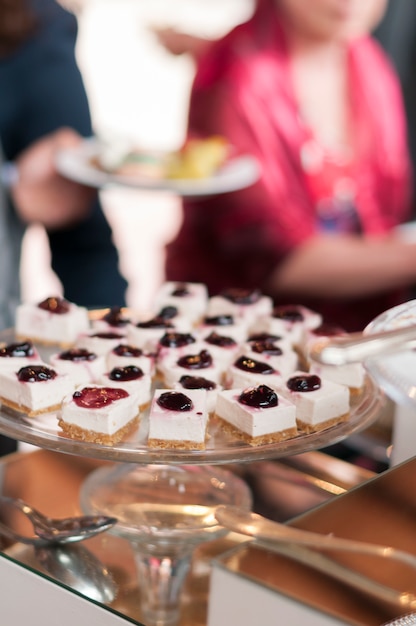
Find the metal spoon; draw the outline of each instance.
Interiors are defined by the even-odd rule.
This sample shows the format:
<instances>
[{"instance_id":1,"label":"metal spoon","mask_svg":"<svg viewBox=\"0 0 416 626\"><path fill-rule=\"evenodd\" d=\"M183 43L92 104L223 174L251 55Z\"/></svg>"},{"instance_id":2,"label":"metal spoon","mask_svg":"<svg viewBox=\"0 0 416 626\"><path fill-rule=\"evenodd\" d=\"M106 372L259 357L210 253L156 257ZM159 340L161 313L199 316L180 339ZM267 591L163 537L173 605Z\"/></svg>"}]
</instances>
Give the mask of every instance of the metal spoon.
<instances>
[{"instance_id":1,"label":"metal spoon","mask_svg":"<svg viewBox=\"0 0 416 626\"><path fill-rule=\"evenodd\" d=\"M93 600L106 604L110 603L115 599L117 592L117 587L110 573L94 554L82 546L56 545L35 548L36 560L46 573L53 578Z\"/></svg>"},{"instance_id":2,"label":"metal spoon","mask_svg":"<svg viewBox=\"0 0 416 626\"><path fill-rule=\"evenodd\" d=\"M328 339L317 340L313 345L310 352L310 358L321 363L331 365L343 365L349 363L362 361L368 358L391 354L416 348L416 325L412 325L382 332L374 333L367 335L360 333L352 333L345 335Z\"/></svg>"},{"instance_id":3,"label":"metal spoon","mask_svg":"<svg viewBox=\"0 0 416 626\"><path fill-rule=\"evenodd\" d=\"M91 515L56 519L47 517L20 499L16 499L4 496L0 496L0 505L12 506L18 509L26 515L32 523L35 536L29 537L16 532L5 524L0 522L0 534L5 536L12 540L31 545L64 544L82 541L104 531L109 529L117 523L117 518L99 515Z\"/></svg>"},{"instance_id":4,"label":"metal spoon","mask_svg":"<svg viewBox=\"0 0 416 626\"><path fill-rule=\"evenodd\" d=\"M265 518L259 515L235 506L223 505L216 508L215 516L218 522L226 528L235 532L250 536L260 540L273 550L290 557L330 576L360 591L368 594L383 602L397 606L416 609L416 595L409 592L400 592L377 582L310 549L307 546L316 550L338 550L396 560L416 569L416 556L391 547L336 537L330 534L325 535L291 527Z\"/></svg>"}]
</instances>

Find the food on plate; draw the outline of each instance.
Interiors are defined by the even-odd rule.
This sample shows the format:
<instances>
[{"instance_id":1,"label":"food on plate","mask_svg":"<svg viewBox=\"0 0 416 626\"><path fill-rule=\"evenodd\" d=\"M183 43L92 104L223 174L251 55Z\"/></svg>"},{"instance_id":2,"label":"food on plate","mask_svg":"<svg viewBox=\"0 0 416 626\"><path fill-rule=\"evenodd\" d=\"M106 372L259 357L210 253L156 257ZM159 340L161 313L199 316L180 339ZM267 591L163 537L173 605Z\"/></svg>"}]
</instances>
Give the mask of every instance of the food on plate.
<instances>
[{"instance_id":1,"label":"food on plate","mask_svg":"<svg viewBox=\"0 0 416 626\"><path fill-rule=\"evenodd\" d=\"M229 145L227 141L224 137L217 135L204 138L192 138L188 140L181 149L168 155L166 163L166 177L172 179L196 179L209 177L216 173L220 167L224 164L229 154Z\"/></svg>"},{"instance_id":2,"label":"food on plate","mask_svg":"<svg viewBox=\"0 0 416 626\"><path fill-rule=\"evenodd\" d=\"M138 398L136 394L130 394L125 390L118 387L110 387L102 385L92 385L81 387L69 394L63 399L58 421L60 427L65 434L72 438L89 442L111 445L120 441L136 427L139 421Z\"/></svg>"},{"instance_id":3,"label":"food on plate","mask_svg":"<svg viewBox=\"0 0 416 626\"><path fill-rule=\"evenodd\" d=\"M161 448L193 450L204 450L207 433L208 415L205 389L189 389L184 393L167 389L159 389L155 391L149 414L149 426L148 445L152 448Z\"/></svg>"},{"instance_id":4,"label":"food on plate","mask_svg":"<svg viewBox=\"0 0 416 626\"><path fill-rule=\"evenodd\" d=\"M171 281L166 281L160 287L155 296L155 306L157 310L163 307L174 307L178 309L179 314L181 314L194 322L200 319L205 313L208 300L208 293L207 288L204 284L187 282L183 283Z\"/></svg>"},{"instance_id":5,"label":"food on plate","mask_svg":"<svg viewBox=\"0 0 416 626\"><path fill-rule=\"evenodd\" d=\"M43 344L56 344L63 347L72 346L80 332L86 332L89 328L89 319L87 309L70 302L60 297L49 297L37 304L27 303L22 303L17 308L16 314L15 331L18 340L29 340Z\"/></svg>"},{"instance_id":6,"label":"food on plate","mask_svg":"<svg viewBox=\"0 0 416 626\"><path fill-rule=\"evenodd\" d=\"M141 349L122 342L116 346L107 353L106 358L107 370L111 370L115 367L124 367L128 365L134 365L138 367L146 374L153 376L155 369L156 353L146 352Z\"/></svg>"},{"instance_id":7,"label":"food on plate","mask_svg":"<svg viewBox=\"0 0 416 626\"><path fill-rule=\"evenodd\" d=\"M72 348L50 355L50 362L53 368L58 372L62 374L67 374L74 382L77 385L94 382L106 369L106 361L104 355L98 355L84 348Z\"/></svg>"},{"instance_id":8,"label":"food on plate","mask_svg":"<svg viewBox=\"0 0 416 626\"><path fill-rule=\"evenodd\" d=\"M127 365L123 367L115 367L111 370L101 375L98 380L102 385L123 388L129 393L137 395L138 399L138 407L142 410L147 406L151 398L151 387L152 381L149 374L145 374L141 368L135 365Z\"/></svg>"},{"instance_id":9,"label":"food on plate","mask_svg":"<svg viewBox=\"0 0 416 626\"><path fill-rule=\"evenodd\" d=\"M282 383L283 379L280 373L269 363L263 360L250 358L243 354L236 359L226 372L226 386L229 388L234 388L238 389L263 384L267 385L273 388L279 387Z\"/></svg>"},{"instance_id":10,"label":"food on plate","mask_svg":"<svg viewBox=\"0 0 416 626\"><path fill-rule=\"evenodd\" d=\"M46 364L40 362L33 365L24 366L17 371L4 370L0 372L0 399L1 403L13 409L26 414L31 417L44 413L55 411L59 409L63 397L76 388L73 381L67 374L59 374Z\"/></svg>"},{"instance_id":11,"label":"food on plate","mask_svg":"<svg viewBox=\"0 0 416 626\"><path fill-rule=\"evenodd\" d=\"M350 393L347 386L338 384L303 371L296 371L287 379L278 391L296 406L296 419L299 430L306 433L316 432L330 427L347 420L350 412Z\"/></svg>"},{"instance_id":12,"label":"food on plate","mask_svg":"<svg viewBox=\"0 0 416 626\"><path fill-rule=\"evenodd\" d=\"M196 179L207 178L215 174L225 162L230 152L229 145L225 137L214 135L203 138L190 138L179 150L168 152L161 152L141 149L133 147L124 142L114 141L110 143L102 143L97 154L92 157L92 164L96 167L110 173L122 176L155 179Z\"/></svg>"},{"instance_id":13,"label":"food on plate","mask_svg":"<svg viewBox=\"0 0 416 626\"><path fill-rule=\"evenodd\" d=\"M223 428L240 438L252 446L276 443L297 436L298 432L296 421L296 406L266 385L262 384L258 386L244 389L232 389L219 392L216 407L216 416L220 421Z\"/></svg>"},{"instance_id":14,"label":"food on plate","mask_svg":"<svg viewBox=\"0 0 416 626\"><path fill-rule=\"evenodd\" d=\"M37 349L34 345L32 341L23 341L19 342L14 342L6 344L6 343L0 346L0 370L5 369L17 371L21 367L38 362L42 360Z\"/></svg>"},{"instance_id":15,"label":"food on plate","mask_svg":"<svg viewBox=\"0 0 416 626\"><path fill-rule=\"evenodd\" d=\"M149 447L188 449L204 449L211 428L215 447L217 436L240 439L254 446L322 430L349 419L351 398L365 386L363 365L324 366L310 360L310 346L343 331L329 329L317 312L297 304L276 306L258 290L230 289L210 298L203 283L166 282L161 285L146 316L115 306L102 311L87 312L62 298L48 298L37 305L21 305L16 316L16 334L33 335L48 353L49 365L43 362L34 344L35 339L29 338L0 346L0 395L3 403L31 416L50 411L65 435L75 439L111 445L122 440L143 417L139 438L146 443L150 425ZM286 416L276 429L270 420L274 413ZM294 410L296 415L295 425L285 420ZM160 387L166 395L160 401ZM174 409L178 397L180 408Z\"/></svg>"},{"instance_id":16,"label":"food on plate","mask_svg":"<svg viewBox=\"0 0 416 626\"><path fill-rule=\"evenodd\" d=\"M207 410L209 415L214 414L218 392L224 388L218 383L201 376L183 375L174 385L174 389L182 391L192 389L206 389L206 394Z\"/></svg>"}]
</instances>

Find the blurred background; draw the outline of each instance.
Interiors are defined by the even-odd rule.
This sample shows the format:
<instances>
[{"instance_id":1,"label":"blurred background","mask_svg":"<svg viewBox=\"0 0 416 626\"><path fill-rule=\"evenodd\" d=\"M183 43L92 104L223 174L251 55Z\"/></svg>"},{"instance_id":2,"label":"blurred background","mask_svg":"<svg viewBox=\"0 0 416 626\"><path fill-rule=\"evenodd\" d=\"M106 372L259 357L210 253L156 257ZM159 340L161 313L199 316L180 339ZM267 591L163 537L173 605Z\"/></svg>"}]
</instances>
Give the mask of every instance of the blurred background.
<instances>
[{"instance_id":1,"label":"blurred background","mask_svg":"<svg viewBox=\"0 0 416 626\"><path fill-rule=\"evenodd\" d=\"M188 95L194 71L193 61L187 56L174 57L159 46L151 30L152 26L172 26L200 36L214 37L221 35L248 16L253 8L252 0L68 0L61 3L77 14L79 26L77 53L79 63L87 89L96 134L106 137L125 137L143 147L169 150L178 148L184 140ZM180 222L180 206L178 198L169 194L115 188L102 191L103 206L112 227L120 255L121 269L129 283L127 298L129 306L144 311L148 308L156 288L163 279L163 251L165 243L174 236ZM38 301L60 290L59 283L49 267L49 253L45 234L40 226L30 227L25 239L22 267L23 300Z\"/></svg>"}]
</instances>

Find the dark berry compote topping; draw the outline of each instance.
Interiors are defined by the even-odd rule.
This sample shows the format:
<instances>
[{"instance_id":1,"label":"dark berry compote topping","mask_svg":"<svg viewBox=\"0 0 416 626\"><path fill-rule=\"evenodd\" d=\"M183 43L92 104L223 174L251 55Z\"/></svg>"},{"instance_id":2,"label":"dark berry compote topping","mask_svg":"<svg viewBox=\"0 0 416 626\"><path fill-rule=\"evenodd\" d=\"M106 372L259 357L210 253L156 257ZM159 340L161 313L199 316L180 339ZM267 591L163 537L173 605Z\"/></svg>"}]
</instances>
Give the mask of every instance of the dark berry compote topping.
<instances>
[{"instance_id":1,"label":"dark berry compote topping","mask_svg":"<svg viewBox=\"0 0 416 626\"><path fill-rule=\"evenodd\" d=\"M178 283L174 288L171 293L172 296L177 297L186 297L190 295L191 295L189 290L186 284L184 283Z\"/></svg>"},{"instance_id":2,"label":"dark berry compote topping","mask_svg":"<svg viewBox=\"0 0 416 626\"><path fill-rule=\"evenodd\" d=\"M152 319L136 323L136 327L141 328L173 328L173 324L166 319L159 316L152 318Z\"/></svg>"},{"instance_id":3,"label":"dark berry compote topping","mask_svg":"<svg viewBox=\"0 0 416 626\"><path fill-rule=\"evenodd\" d=\"M110 311L105 314L101 319L106 322L111 326L116 327L123 327L130 323L129 319L124 317L122 313L122 307L118 306L113 306L115 307L111 307Z\"/></svg>"},{"instance_id":4,"label":"dark berry compote topping","mask_svg":"<svg viewBox=\"0 0 416 626\"><path fill-rule=\"evenodd\" d=\"M185 412L193 410L193 403L191 399L183 393L179 392L166 392L161 394L157 400L157 404L162 408L173 411L180 412Z\"/></svg>"},{"instance_id":5,"label":"dark berry compote topping","mask_svg":"<svg viewBox=\"0 0 416 626\"><path fill-rule=\"evenodd\" d=\"M266 363L254 360L249 358L245 356L241 356L235 361L234 366L244 371L258 374L271 375L276 373L276 371Z\"/></svg>"},{"instance_id":6,"label":"dark berry compote topping","mask_svg":"<svg viewBox=\"0 0 416 626\"><path fill-rule=\"evenodd\" d=\"M297 375L290 378L287 382L287 386L290 391L299 392L309 392L314 391L320 389L321 385L321 380L319 376L311 374L306 374L302 375Z\"/></svg>"},{"instance_id":7,"label":"dark berry compote topping","mask_svg":"<svg viewBox=\"0 0 416 626\"><path fill-rule=\"evenodd\" d=\"M21 343L12 343L7 345L0 348L0 357L30 357L34 355L34 348L32 342L23 342Z\"/></svg>"},{"instance_id":8,"label":"dark berry compote topping","mask_svg":"<svg viewBox=\"0 0 416 626\"><path fill-rule=\"evenodd\" d=\"M182 386L187 389L201 389L212 390L216 388L216 383L203 377L185 375L180 378L179 382Z\"/></svg>"},{"instance_id":9,"label":"dark berry compote topping","mask_svg":"<svg viewBox=\"0 0 416 626\"><path fill-rule=\"evenodd\" d=\"M178 311L177 307L173 306L164 306L159 312L156 317L166 320L170 320L178 316Z\"/></svg>"},{"instance_id":10,"label":"dark berry compote topping","mask_svg":"<svg viewBox=\"0 0 416 626\"><path fill-rule=\"evenodd\" d=\"M272 342L281 340L283 338L280 336L276 335L265 332L260 332L262 333L255 333L250 335L248 339L248 342L265 341L272 341Z\"/></svg>"},{"instance_id":11,"label":"dark berry compote topping","mask_svg":"<svg viewBox=\"0 0 416 626\"><path fill-rule=\"evenodd\" d=\"M120 388L94 387L86 387L81 390L74 391L73 400L79 407L92 409L96 408L98 409L109 405L113 402L120 399L128 397L129 394L124 390Z\"/></svg>"},{"instance_id":12,"label":"dark berry compote topping","mask_svg":"<svg viewBox=\"0 0 416 626\"><path fill-rule=\"evenodd\" d=\"M225 315L212 316L204 318L203 323L208 326L229 326L234 324L234 319L232 315L227 315L223 314Z\"/></svg>"},{"instance_id":13,"label":"dark berry compote topping","mask_svg":"<svg viewBox=\"0 0 416 626\"><path fill-rule=\"evenodd\" d=\"M63 298L59 297L49 297L44 300L38 304L38 307L51 313L58 314L65 314L69 312L70 308L70 303Z\"/></svg>"},{"instance_id":14,"label":"dark berry compote topping","mask_svg":"<svg viewBox=\"0 0 416 626\"><path fill-rule=\"evenodd\" d=\"M181 333L172 331L164 334L160 340L160 345L164 347L171 348L177 348L192 344L196 341L192 334L188 333Z\"/></svg>"},{"instance_id":15,"label":"dark berry compote topping","mask_svg":"<svg viewBox=\"0 0 416 626\"><path fill-rule=\"evenodd\" d=\"M92 361L96 359L97 355L91 352L86 349L80 348L72 348L59 354L59 359L63 360L79 362L84 361Z\"/></svg>"},{"instance_id":16,"label":"dark berry compote topping","mask_svg":"<svg viewBox=\"0 0 416 626\"><path fill-rule=\"evenodd\" d=\"M222 291L220 295L224 298L230 301L235 304L240 305L249 305L254 304L259 301L261 296L261 292L257 289L232 288Z\"/></svg>"},{"instance_id":17,"label":"dark berry compote topping","mask_svg":"<svg viewBox=\"0 0 416 626\"><path fill-rule=\"evenodd\" d=\"M28 382L30 383L47 381L56 378L57 374L54 370L46 366L40 365L34 365L30 366L23 367L18 371L17 376L18 380L22 382Z\"/></svg>"},{"instance_id":18,"label":"dark berry compote topping","mask_svg":"<svg viewBox=\"0 0 416 626\"><path fill-rule=\"evenodd\" d=\"M121 344L117 346L112 350L115 355L125 357L132 357L136 358L143 355L143 351L139 348L134 347L126 344Z\"/></svg>"},{"instance_id":19,"label":"dark berry compote topping","mask_svg":"<svg viewBox=\"0 0 416 626\"><path fill-rule=\"evenodd\" d=\"M209 344L221 347L234 347L238 344L236 342L233 338L226 336L220 335L215 332L211 332L205 339L204 341Z\"/></svg>"},{"instance_id":20,"label":"dark berry compote topping","mask_svg":"<svg viewBox=\"0 0 416 626\"><path fill-rule=\"evenodd\" d=\"M256 408L265 408L276 407L278 404L278 398L276 392L266 385L260 385L260 386L243 391L238 399L239 402L248 406Z\"/></svg>"},{"instance_id":21,"label":"dark berry compote topping","mask_svg":"<svg viewBox=\"0 0 416 626\"><path fill-rule=\"evenodd\" d=\"M109 374L109 379L111 380L123 382L124 381L128 381L137 380L142 378L144 374L142 370L138 366L130 365L125 367L117 367L113 368Z\"/></svg>"},{"instance_id":22,"label":"dark berry compote topping","mask_svg":"<svg viewBox=\"0 0 416 626\"><path fill-rule=\"evenodd\" d=\"M93 334L92 333L91 337L106 339L110 340L117 339L123 339L123 336L113 332L98 332Z\"/></svg>"},{"instance_id":23,"label":"dark berry compote topping","mask_svg":"<svg viewBox=\"0 0 416 626\"><path fill-rule=\"evenodd\" d=\"M199 354L191 355L187 355L179 358L177 362L178 365L186 369L204 369L210 367L212 364L212 357L207 350L202 350Z\"/></svg>"},{"instance_id":24,"label":"dark berry compote topping","mask_svg":"<svg viewBox=\"0 0 416 626\"><path fill-rule=\"evenodd\" d=\"M251 343L252 351L259 354L265 354L271 356L281 356L283 353L282 349L271 341L255 341Z\"/></svg>"},{"instance_id":25,"label":"dark berry compote topping","mask_svg":"<svg viewBox=\"0 0 416 626\"><path fill-rule=\"evenodd\" d=\"M290 322L304 322L304 317L302 313L298 307L289 305L279 305L274 307L272 314L272 317L284 320Z\"/></svg>"}]
</instances>

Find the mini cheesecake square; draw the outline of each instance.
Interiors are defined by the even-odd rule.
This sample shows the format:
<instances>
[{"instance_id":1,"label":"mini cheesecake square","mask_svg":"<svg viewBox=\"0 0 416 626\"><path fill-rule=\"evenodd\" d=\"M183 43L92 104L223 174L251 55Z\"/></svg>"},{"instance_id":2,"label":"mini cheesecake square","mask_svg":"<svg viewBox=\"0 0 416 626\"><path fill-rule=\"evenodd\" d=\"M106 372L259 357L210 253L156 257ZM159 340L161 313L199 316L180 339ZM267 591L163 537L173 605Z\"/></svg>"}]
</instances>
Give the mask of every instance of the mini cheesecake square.
<instances>
[{"instance_id":1,"label":"mini cheesecake square","mask_svg":"<svg viewBox=\"0 0 416 626\"><path fill-rule=\"evenodd\" d=\"M39 363L23 367L16 371L0 371L0 400L2 404L32 417L43 413L55 411L59 409L64 396L74 390L75 385L72 379L66 374L60 374L47 364L39 362Z\"/></svg>"},{"instance_id":2,"label":"mini cheesecake square","mask_svg":"<svg viewBox=\"0 0 416 626\"><path fill-rule=\"evenodd\" d=\"M252 446L262 445L280 442L297 436L298 432L296 421L296 408L293 404L266 385L261 385L253 388L224 390L218 393L216 408L216 416L220 421L223 428Z\"/></svg>"},{"instance_id":3,"label":"mini cheesecake square","mask_svg":"<svg viewBox=\"0 0 416 626\"><path fill-rule=\"evenodd\" d=\"M187 320L181 319L180 324L168 318L157 316L148 319L142 320L128 326L126 340L128 344L152 352L156 352L158 344L164 334L171 331L184 332L191 332L191 323Z\"/></svg>"},{"instance_id":4,"label":"mini cheesecake square","mask_svg":"<svg viewBox=\"0 0 416 626\"><path fill-rule=\"evenodd\" d=\"M80 334L77 338L75 345L75 347L84 349L101 356L105 356L110 351L118 345L124 340L124 336L120 332L91 330L89 332Z\"/></svg>"},{"instance_id":5,"label":"mini cheesecake square","mask_svg":"<svg viewBox=\"0 0 416 626\"><path fill-rule=\"evenodd\" d=\"M163 362L159 364L159 368L166 386L171 388L183 375L196 375L201 376L218 383L222 382L223 374L223 370L221 366L215 362L210 352L206 350L201 350L194 352L191 345L189 352L178 357L172 356L168 358L166 357Z\"/></svg>"},{"instance_id":6,"label":"mini cheesecake square","mask_svg":"<svg viewBox=\"0 0 416 626\"><path fill-rule=\"evenodd\" d=\"M180 391L169 389L156 389L154 395L149 414L149 425L148 446L154 448L196 450L204 450L207 433L208 418L206 389L191 389Z\"/></svg>"},{"instance_id":7,"label":"mini cheesecake square","mask_svg":"<svg viewBox=\"0 0 416 626\"><path fill-rule=\"evenodd\" d=\"M322 322L322 316L318 313L306 307L299 305L279 305L274 307L271 314L261 317L256 324L256 332L266 332L277 335L283 336L290 341L291 345L297 347L301 345L306 330L317 328Z\"/></svg>"},{"instance_id":8,"label":"mini cheesecake square","mask_svg":"<svg viewBox=\"0 0 416 626\"><path fill-rule=\"evenodd\" d=\"M263 360L250 358L245 354L238 357L228 369L225 376L225 387L230 388L243 389L247 387L255 387L261 384L267 385L274 389L281 386L284 380L280 373L269 363Z\"/></svg>"},{"instance_id":9,"label":"mini cheesecake square","mask_svg":"<svg viewBox=\"0 0 416 626\"><path fill-rule=\"evenodd\" d=\"M72 393L68 394L63 400L58 420L59 425L63 432L71 438L89 442L111 445L119 442L137 426L139 420L138 399L137 395L129 393L123 389L102 385L90 385L80 387Z\"/></svg>"},{"instance_id":10,"label":"mini cheesecake square","mask_svg":"<svg viewBox=\"0 0 416 626\"><path fill-rule=\"evenodd\" d=\"M121 343L116 346L107 353L106 358L106 370L109 371L116 367L123 367L131 365L137 366L146 374L153 376L155 369L156 353L148 352L144 351L140 348L135 347L125 343Z\"/></svg>"},{"instance_id":11,"label":"mini cheesecake square","mask_svg":"<svg viewBox=\"0 0 416 626\"><path fill-rule=\"evenodd\" d=\"M207 310L207 315L215 315L228 314L245 320L247 324L252 324L260 317L271 313L273 306L272 298L264 295L257 289L249 289L231 288L213 296L209 300Z\"/></svg>"},{"instance_id":12,"label":"mini cheesecake square","mask_svg":"<svg viewBox=\"0 0 416 626\"><path fill-rule=\"evenodd\" d=\"M16 311L15 330L17 339L28 339L46 345L56 344L63 347L72 346L80 333L85 332L89 329L88 309L76 305L62 298L51 297L37 304L25 303L18 306Z\"/></svg>"},{"instance_id":13,"label":"mini cheesecake square","mask_svg":"<svg viewBox=\"0 0 416 626\"><path fill-rule=\"evenodd\" d=\"M206 394L207 410L209 415L213 414L215 410L218 392L223 389L222 385L214 381L208 379L202 376L183 375L178 381L174 383L173 388L186 394L188 390L195 389L206 389Z\"/></svg>"},{"instance_id":14,"label":"mini cheesecake square","mask_svg":"<svg viewBox=\"0 0 416 626\"><path fill-rule=\"evenodd\" d=\"M215 333L233 338L237 342L242 342L248 337L248 325L246 321L234 315L228 314L221 314L223 315L209 316L205 316L197 327L198 332L201 338L205 339L210 334Z\"/></svg>"},{"instance_id":15,"label":"mini cheesecake square","mask_svg":"<svg viewBox=\"0 0 416 626\"><path fill-rule=\"evenodd\" d=\"M95 331L110 332L114 332L123 335L125 335L127 331L127 327L131 322L130 318L124 314L122 307L115 306L107 310L99 316L93 313L92 312L91 326Z\"/></svg>"},{"instance_id":16,"label":"mini cheesecake square","mask_svg":"<svg viewBox=\"0 0 416 626\"><path fill-rule=\"evenodd\" d=\"M152 380L150 375L143 372L138 366L132 365L127 365L123 367L116 367L109 371L104 373L98 378L98 382L103 385L110 387L118 387L126 390L129 394L138 396L138 405L142 410L148 405L151 399L151 392Z\"/></svg>"},{"instance_id":17,"label":"mini cheesecake square","mask_svg":"<svg viewBox=\"0 0 416 626\"><path fill-rule=\"evenodd\" d=\"M38 351L31 341L22 341L20 342L15 342L7 344L2 344L0 347L0 370L6 370L17 371L24 366L41 362L42 359Z\"/></svg>"},{"instance_id":18,"label":"mini cheesecake square","mask_svg":"<svg viewBox=\"0 0 416 626\"><path fill-rule=\"evenodd\" d=\"M61 374L67 374L74 382L75 386L96 382L101 374L105 372L106 368L106 361L104 356L95 354L84 348L70 348L68 349L51 355L49 360L53 368Z\"/></svg>"},{"instance_id":19,"label":"mini cheesecake square","mask_svg":"<svg viewBox=\"0 0 416 626\"><path fill-rule=\"evenodd\" d=\"M282 342L281 344L270 341L255 341L247 342L242 348L241 353L247 357L254 360L260 360L269 365L281 376L287 376L299 368L299 361L298 354L291 348L289 344Z\"/></svg>"},{"instance_id":20,"label":"mini cheesecake square","mask_svg":"<svg viewBox=\"0 0 416 626\"><path fill-rule=\"evenodd\" d=\"M296 418L298 427L302 432L309 433L319 431L330 427L338 423L348 420L350 411L350 392L347 386L338 384L313 374L301 371L297 371L287 378L280 390L281 394L296 406Z\"/></svg>"},{"instance_id":21,"label":"mini cheesecake square","mask_svg":"<svg viewBox=\"0 0 416 626\"><path fill-rule=\"evenodd\" d=\"M181 315L187 318L193 323L197 321L203 316L207 306L208 298L208 291L206 285L202 283L182 282L167 281L161 285L155 297L155 306L159 308L168 307L176 307Z\"/></svg>"}]
</instances>

